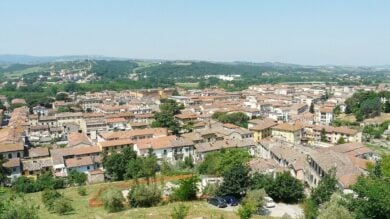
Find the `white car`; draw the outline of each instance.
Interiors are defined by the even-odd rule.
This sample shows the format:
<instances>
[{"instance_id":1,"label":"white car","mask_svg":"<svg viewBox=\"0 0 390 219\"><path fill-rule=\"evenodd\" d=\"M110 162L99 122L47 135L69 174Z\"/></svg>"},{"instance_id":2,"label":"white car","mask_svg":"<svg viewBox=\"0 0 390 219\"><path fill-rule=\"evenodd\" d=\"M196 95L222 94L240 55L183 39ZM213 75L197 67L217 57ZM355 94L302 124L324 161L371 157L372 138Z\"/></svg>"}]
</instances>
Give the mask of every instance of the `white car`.
<instances>
[{"instance_id":1,"label":"white car","mask_svg":"<svg viewBox=\"0 0 390 219\"><path fill-rule=\"evenodd\" d=\"M265 203L266 201L265 206L265 207L270 208L272 208L276 206L274 200L270 197L266 196L268 197L265 197Z\"/></svg>"}]
</instances>

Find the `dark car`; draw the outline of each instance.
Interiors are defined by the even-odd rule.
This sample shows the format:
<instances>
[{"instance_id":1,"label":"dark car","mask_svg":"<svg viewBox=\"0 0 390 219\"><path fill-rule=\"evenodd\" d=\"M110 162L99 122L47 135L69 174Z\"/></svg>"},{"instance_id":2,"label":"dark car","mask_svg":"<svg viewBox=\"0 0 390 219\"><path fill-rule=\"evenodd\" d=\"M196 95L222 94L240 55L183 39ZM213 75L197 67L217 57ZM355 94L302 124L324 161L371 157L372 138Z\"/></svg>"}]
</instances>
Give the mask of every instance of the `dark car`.
<instances>
[{"instance_id":1,"label":"dark car","mask_svg":"<svg viewBox=\"0 0 390 219\"><path fill-rule=\"evenodd\" d=\"M227 203L226 202L223 198L219 197L210 197L212 198L208 198L207 201L209 203L219 208L223 208L227 207Z\"/></svg>"},{"instance_id":2,"label":"dark car","mask_svg":"<svg viewBox=\"0 0 390 219\"><path fill-rule=\"evenodd\" d=\"M226 202L228 205L233 206L237 206L238 204L238 200L233 196L224 196L223 198Z\"/></svg>"},{"instance_id":3,"label":"dark car","mask_svg":"<svg viewBox=\"0 0 390 219\"><path fill-rule=\"evenodd\" d=\"M270 210L264 207L259 208L257 209L257 213L258 215L267 216L270 214Z\"/></svg>"}]
</instances>

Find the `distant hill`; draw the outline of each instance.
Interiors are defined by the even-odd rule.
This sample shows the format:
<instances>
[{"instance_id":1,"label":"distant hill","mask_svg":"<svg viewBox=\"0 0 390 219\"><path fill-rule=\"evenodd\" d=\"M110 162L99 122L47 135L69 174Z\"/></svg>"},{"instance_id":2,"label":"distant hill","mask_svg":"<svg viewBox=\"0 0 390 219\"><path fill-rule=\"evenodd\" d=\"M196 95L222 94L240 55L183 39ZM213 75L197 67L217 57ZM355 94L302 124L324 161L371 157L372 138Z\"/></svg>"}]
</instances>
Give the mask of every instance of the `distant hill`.
<instances>
[{"instance_id":1,"label":"distant hill","mask_svg":"<svg viewBox=\"0 0 390 219\"><path fill-rule=\"evenodd\" d=\"M76 61L89 59L90 60L121 60L122 58L91 55L81 55L59 56L38 56L22 55L18 55L6 54L4 55L0 55L0 64L37 64L55 62L59 62Z\"/></svg>"}]
</instances>

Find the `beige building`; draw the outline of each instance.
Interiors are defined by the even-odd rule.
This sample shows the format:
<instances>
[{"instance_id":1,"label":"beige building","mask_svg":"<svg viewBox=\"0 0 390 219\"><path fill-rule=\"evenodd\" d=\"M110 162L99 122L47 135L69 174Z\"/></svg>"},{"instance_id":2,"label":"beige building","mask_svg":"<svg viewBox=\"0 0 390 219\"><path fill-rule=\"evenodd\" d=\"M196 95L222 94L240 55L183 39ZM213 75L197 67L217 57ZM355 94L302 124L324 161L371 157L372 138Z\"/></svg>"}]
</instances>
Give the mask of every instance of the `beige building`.
<instances>
[{"instance_id":1,"label":"beige building","mask_svg":"<svg viewBox=\"0 0 390 219\"><path fill-rule=\"evenodd\" d=\"M295 124L283 123L276 126L272 127L272 136L276 137L284 141L295 144L299 144L301 140L303 132L303 127L297 124Z\"/></svg>"},{"instance_id":2,"label":"beige building","mask_svg":"<svg viewBox=\"0 0 390 219\"><path fill-rule=\"evenodd\" d=\"M327 143L328 142L334 144L338 143L342 137L344 140L344 142L361 142L362 138L362 133L357 131L358 130L347 128L349 127L343 127L321 126L308 126L306 127L305 128L305 132L304 137L308 140L309 144L313 144L321 141L321 133L324 131Z\"/></svg>"}]
</instances>

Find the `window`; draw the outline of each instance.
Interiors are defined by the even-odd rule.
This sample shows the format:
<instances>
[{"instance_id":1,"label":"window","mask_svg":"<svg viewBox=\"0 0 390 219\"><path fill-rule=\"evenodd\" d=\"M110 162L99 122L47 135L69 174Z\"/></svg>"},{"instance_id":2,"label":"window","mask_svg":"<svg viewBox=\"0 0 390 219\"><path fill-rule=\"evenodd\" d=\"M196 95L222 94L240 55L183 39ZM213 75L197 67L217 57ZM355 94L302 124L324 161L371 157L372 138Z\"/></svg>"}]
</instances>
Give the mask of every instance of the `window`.
<instances>
[{"instance_id":1,"label":"window","mask_svg":"<svg viewBox=\"0 0 390 219\"><path fill-rule=\"evenodd\" d=\"M20 152L17 152L17 156L19 159L20 155Z\"/></svg>"},{"instance_id":2,"label":"window","mask_svg":"<svg viewBox=\"0 0 390 219\"><path fill-rule=\"evenodd\" d=\"M11 159L12 158L12 154L8 154L8 159Z\"/></svg>"},{"instance_id":3,"label":"window","mask_svg":"<svg viewBox=\"0 0 390 219\"><path fill-rule=\"evenodd\" d=\"M88 171L90 168L90 166L87 166Z\"/></svg>"}]
</instances>

